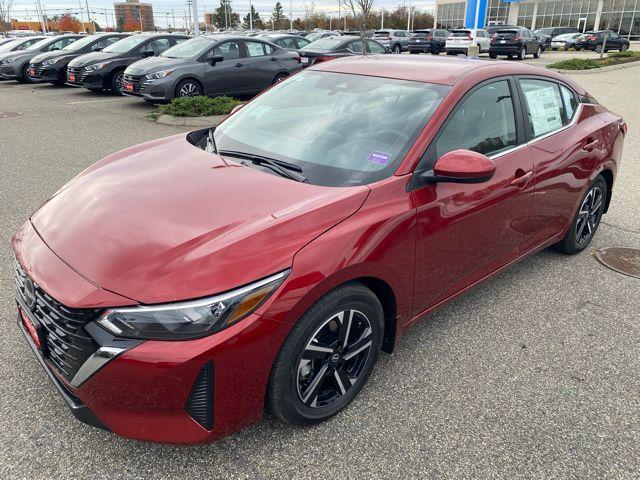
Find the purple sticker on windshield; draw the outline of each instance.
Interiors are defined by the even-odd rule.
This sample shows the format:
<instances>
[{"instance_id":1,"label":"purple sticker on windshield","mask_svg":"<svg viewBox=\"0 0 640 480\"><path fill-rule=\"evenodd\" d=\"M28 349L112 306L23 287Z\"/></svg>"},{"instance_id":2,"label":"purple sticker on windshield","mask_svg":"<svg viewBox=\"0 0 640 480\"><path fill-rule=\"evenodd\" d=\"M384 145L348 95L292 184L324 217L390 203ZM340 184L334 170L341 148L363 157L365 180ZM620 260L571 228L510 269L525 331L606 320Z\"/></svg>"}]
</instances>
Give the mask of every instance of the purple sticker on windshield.
<instances>
[{"instance_id":1,"label":"purple sticker on windshield","mask_svg":"<svg viewBox=\"0 0 640 480\"><path fill-rule=\"evenodd\" d=\"M387 153L379 151L374 151L368 156L367 161L382 165L386 165L388 162L391 156L389 153Z\"/></svg>"}]
</instances>

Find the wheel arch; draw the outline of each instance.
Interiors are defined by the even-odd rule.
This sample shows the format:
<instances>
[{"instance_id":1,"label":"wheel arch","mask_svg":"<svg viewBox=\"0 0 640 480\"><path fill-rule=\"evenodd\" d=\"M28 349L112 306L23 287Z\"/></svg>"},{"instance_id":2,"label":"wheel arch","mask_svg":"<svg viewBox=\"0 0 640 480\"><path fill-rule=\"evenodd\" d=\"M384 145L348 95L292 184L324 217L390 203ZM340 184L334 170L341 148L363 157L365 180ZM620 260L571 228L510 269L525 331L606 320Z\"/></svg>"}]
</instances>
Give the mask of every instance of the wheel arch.
<instances>
[{"instance_id":1,"label":"wheel arch","mask_svg":"<svg viewBox=\"0 0 640 480\"><path fill-rule=\"evenodd\" d=\"M604 169L600 174L604 179L606 183L607 187L607 194L605 202L605 206L603 212L603 214L607 212L611 201L614 178L613 172L609 169Z\"/></svg>"},{"instance_id":2,"label":"wheel arch","mask_svg":"<svg viewBox=\"0 0 640 480\"><path fill-rule=\"evenodd\" d=\"M177 94L178 87L183 81L188 80L192 81L198 84L199 85L203 95L206 95L203 82L196 77L190 74L188 74L183 77L180 78L175 82L173 90L173 98L177 98L176 92Z\"/></svg>"}]
</instances>

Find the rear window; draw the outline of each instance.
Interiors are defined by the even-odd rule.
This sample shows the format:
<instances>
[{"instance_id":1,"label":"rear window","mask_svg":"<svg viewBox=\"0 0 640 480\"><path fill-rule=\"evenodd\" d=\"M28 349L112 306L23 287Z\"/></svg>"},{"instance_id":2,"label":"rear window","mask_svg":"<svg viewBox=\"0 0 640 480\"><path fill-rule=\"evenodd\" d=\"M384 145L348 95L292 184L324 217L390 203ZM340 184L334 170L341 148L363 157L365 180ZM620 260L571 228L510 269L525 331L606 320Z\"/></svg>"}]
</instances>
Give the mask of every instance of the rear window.
<instances>
[{"instance_id":1,"label":"rear window","mask_svg":"<svg viewBox=\"0 0 640 480\"><path fill-rule=\"evenodd\" d=\"M467 30L454 30L451 32L451 36L454 37L467 37L471 35L471 31Z\"/></svg>"},{"instance_id":2,"label":"rear window","mask_svg":"<svg viewBox=\"0 0 640 480\"><path fill-rule=\"evenodd\" d=\"M316 50L314 49L323 50L332 50L336 48L344 42L344 40L340 38L325 37L321 39L314 41L308 45L302 48L302 50Z\"/></svg>"},{"instance_id":3,"label":"rear window","mask_svg":"<svg viewBox=\"0 0 640 480\"><path fill-rule=\"evenodd\" d=\"M414 38L423 38L432 34L432 32L428 30L424 31L418 31L414 32L411 36Z\"/></svg>"},{"instance_id":4,"label":"rear window","mask_svg":"<svg viewBox=\"0 0 640 480\"><path fill-rule=\"evenodd\" d=\"M390 36L391 34L391 32L387 31L377 31L374 33L374 37L377 36Z\"/></svg>"}]
</instances>

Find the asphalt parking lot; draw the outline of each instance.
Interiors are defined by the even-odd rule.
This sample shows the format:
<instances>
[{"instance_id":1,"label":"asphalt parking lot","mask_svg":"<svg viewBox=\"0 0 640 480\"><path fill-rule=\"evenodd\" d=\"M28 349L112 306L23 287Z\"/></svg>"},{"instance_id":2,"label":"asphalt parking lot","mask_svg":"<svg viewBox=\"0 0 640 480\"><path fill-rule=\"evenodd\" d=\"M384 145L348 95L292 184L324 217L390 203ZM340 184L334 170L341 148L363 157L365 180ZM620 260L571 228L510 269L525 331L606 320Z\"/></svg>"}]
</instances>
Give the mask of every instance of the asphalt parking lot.
<instances>
[{"instance_id":1,"label":"asphalt parking lot","mask_svg":"<svg viewBox=\"0 0 640 480\"><path fill-rule=\"evenodd\" d=\"M258 425L213 444L188 448L151 444L124 439L77 422L44 374L16 326L10 243L11 234L46 198L85 167L118 149L190 129L158 125L145 118L151 107L136 99L92 94L83 90L0 82L0 112L20 112L21 116L0 119L0 235L0 379L0 478L497 478L638 478L640 458L640 281L606 269L592 255L599 247L619 245L640 248L640 162L640 95L630 95L640 75L640 66L615 71L574 75L574 79L587 88L602 104L625 117L629 130L611 207L588 251L572 258L549 250L536 254L448 306L409 331L392 356L383 355L364 391L345 411L323 424L309 428L291 428L268 416Z\"/></svg>"}]
</instances>

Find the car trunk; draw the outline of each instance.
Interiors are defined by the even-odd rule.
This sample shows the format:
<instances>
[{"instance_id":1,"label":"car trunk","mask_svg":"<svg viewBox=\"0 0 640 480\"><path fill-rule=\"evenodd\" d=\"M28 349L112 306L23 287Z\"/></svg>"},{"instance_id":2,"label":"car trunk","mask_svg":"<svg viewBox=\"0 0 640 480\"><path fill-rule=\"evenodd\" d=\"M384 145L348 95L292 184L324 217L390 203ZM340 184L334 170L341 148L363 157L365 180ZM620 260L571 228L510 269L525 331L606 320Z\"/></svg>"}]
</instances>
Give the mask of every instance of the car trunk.
<instances>
[{"instance_id":1,"label":"car trunk","mask_svg":"<svg viewBox=\"0 0 640 480\"><path fill-rule=\"evenodd\" d=\"M468 47L471 43L473 39L472 34L470 30L459 30L451 32L450 36L447 38L446 45L448 47Z\"/></svg>"}]
</instances>

